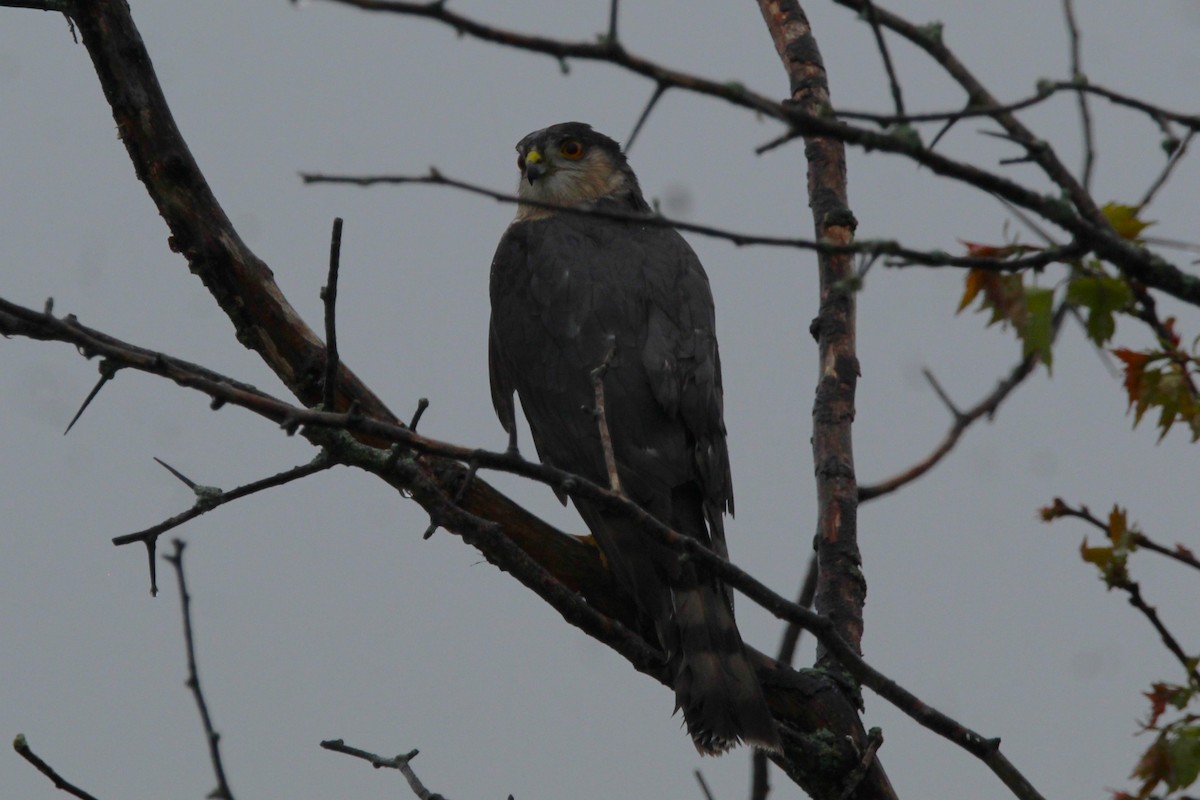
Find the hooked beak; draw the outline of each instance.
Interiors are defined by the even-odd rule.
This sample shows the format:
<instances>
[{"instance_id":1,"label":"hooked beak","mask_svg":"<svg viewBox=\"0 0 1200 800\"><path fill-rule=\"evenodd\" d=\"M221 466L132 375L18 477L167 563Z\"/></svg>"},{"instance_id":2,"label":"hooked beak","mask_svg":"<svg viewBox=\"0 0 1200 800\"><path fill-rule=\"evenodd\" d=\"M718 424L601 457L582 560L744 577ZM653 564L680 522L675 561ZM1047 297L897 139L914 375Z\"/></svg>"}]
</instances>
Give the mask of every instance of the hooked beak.
<instances>
[{"instance_id":1,"label":"hooked beak","mask_svg":"<svg viewBox=\"0 0 1200 800\"><path fill-rule=\"evenodd\" d=\"M545 174L546 168L543 157L539 151L535 149L529 151L525 157L525 168L524 175L530 186L539 178Z\"/></svg>"}]
</instances>

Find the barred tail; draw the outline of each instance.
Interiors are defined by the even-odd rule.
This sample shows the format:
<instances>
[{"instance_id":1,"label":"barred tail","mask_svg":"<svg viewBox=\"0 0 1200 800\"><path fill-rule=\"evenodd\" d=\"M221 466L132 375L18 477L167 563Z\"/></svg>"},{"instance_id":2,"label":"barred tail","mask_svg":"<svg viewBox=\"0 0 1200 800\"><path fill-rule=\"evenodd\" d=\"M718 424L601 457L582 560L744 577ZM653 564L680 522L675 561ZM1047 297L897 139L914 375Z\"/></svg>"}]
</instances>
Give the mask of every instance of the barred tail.
<instances>
[{"instance_id":1,"label":"barred tail","mask_svg":"<svg viewBox=\"0 0 1200 800\"><path fill-rule=\"evenodd\" d=\"M683 710L684 721L699 753L714 756L742 743L776 752L782 751L779 734L764 697L755 672L748 659L729 602L720 586L710 579L701 580L693 566L628 521L607 516L586 501L574 501L595 536L617 580L634 596L641 611L654 627L673 674L677 710ZM675 504L680 514L674 523L678 530L689 532L702 541L708 540L699 502Z\"/></svg>"},{"instance_id":2,"label":"barred tail","mask_svg":"<svg viewBox=\"0 0 1200 800\"><path fill-rule=\"evenodd\" d=\"M778 731L767 705L754 669L747 657L731 611L720 591L710 583L698 583L688 586L677 584L671 589L678 638L677 667L674 687L677 705L683 712L685 723L698 751L704 755L717 755L741 743L776 752L782 749Z\"/></svg>"}]
</instances>

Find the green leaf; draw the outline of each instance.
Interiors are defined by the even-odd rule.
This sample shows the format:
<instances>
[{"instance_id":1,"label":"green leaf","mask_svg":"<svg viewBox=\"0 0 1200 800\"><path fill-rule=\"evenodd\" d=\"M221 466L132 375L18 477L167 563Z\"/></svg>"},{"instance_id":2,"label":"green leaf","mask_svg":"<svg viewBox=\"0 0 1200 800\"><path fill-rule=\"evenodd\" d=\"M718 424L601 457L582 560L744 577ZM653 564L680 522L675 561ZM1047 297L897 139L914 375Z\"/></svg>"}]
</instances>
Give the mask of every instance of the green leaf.
<instances>
[{"instance_id":1,"label":"green leaf","mask_svg":"<svg viewBox=\"0 0 1200 800\"><path fill-rule=\"evenodd\" d=\"M1200 775L1200 728L1193 726L1181 728L1173 732L1168 745L1170 770L1167 782L1169 789L1174 790L1189 787Z\"/></svg>"},{"instance_id":2,"label":"green leaf","mask_svg":"<svg viewBox=\"0 0 1200 800\"><path fill-rule=\"evenodd\" d=\"M1106 275L1082 275L1071 280L1068 285L1066 298L1069 303L1087 310L1086 326L1088 337L1095 343L1102 346L1110 340L1115 332L1116 322L1113 314L1127 309L1133 302L1133 295L1128 285L1124 280Z\"/></svg>"},{"instance_id":3,"label":"green leaf","mask_svg":"<svg viewBox=\"0 0 1200 800\"><path fill-rule=\"evenodd\" d=\"M1021 333L1023 341L1023 351L1025 356L1035 355L1050 371L1052 363L1053 309L1053 290L1029 286L1025 291L1025 299L1026 317L1024 327Z\"/></svg>"}]
</instances>

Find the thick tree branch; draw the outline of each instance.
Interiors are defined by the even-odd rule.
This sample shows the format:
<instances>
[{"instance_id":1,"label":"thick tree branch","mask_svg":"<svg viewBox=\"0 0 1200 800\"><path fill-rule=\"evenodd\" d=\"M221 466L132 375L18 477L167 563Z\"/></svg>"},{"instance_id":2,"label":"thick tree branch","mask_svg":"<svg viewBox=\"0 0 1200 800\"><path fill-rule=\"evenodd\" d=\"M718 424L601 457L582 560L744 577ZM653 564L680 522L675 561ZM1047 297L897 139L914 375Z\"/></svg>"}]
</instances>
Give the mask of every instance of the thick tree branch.
<instances>
[{"instance_id":1,"label":"thick tree branch","mask_svg":"<svg viewBox=\"0 0 1200 800\"><path fill-rule=\"evenodd\" d=\"M293 406L233 381L163 354L146 360L146 351L100 335L83 326L0 300L0 333L69 342L85 354L97 352L125 366L172 379L180 385L201 391L220 403L241 406L324 445L334 459L384 477L428 503L436 521L485 553L499 553L498 563L541 596L568 621L625 656L635 668L667 684L662 656L644 642L654 633L636 634L638 615L610 581L594 546L579 561L579 569L590 574L578 595L505 537L498 526L455 506L443 493L439 499L425 499L439 490L411 458L394 458L392 451L364 446L349 436L330 434L342 430L373 441L397 443L410 451L499 470L542 482L626 516L642 529L703 567L780 619L793 622L812 633L849 674L917 721L980 758L1021 798L1035 800L1040 797L998 749L998 740L985 738L929 706L871 666L839 634L833 621L787 600L695 540L671 530L627 498L575 475L513 455L463 447L423 437L396 423L369 418L354 412L330 412ZM784 725L785 755L771 758L815 797L840 796L845 773L830 765L828 751L813 751L805 736L837 730L840 743L848 747L833 759L851 770L870 742L851 704L824 671L793 671L750 648L773 713ZM876 762L860 786L859 798L893 797L894 793Z\"/></svg>"},{"instance_id":2,"label":"thick tree branch","mask_svg":"<svg viewBox=\"0 0 1200 800\"><path fill-rule=\"evenodd\" d=\"M854 275L854 261L845 254L820 254L818 260L820 283L820 311L812 327L819 344L819 376L813 415L812 447L817 477L817 548L819 569L815 603L818 612L830 619L837 632L856 652L861 652L862 612L866 589L857 542L857 494L851 436L856 382L859 370L856 352L855 296L848 288ZM831 104L822 59L805 14L798 4L789 0L761 0L760 8L790 82L793 104L810 114ZM845 149L837 139L809 134L805 139L808 164L808 193L817 238L843 244L852 240L856 223L847 202Z\"/></svg>"}]
</instances>

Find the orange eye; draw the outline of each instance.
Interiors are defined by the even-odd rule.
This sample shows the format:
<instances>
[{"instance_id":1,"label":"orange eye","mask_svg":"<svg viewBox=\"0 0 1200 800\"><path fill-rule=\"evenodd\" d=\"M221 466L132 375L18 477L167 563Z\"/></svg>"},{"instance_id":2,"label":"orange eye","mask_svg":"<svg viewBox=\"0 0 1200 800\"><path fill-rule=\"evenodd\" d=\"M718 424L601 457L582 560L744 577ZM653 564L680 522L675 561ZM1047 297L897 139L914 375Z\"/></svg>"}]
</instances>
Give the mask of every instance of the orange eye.
<instances>
[{"instance_id":1,"label":"orange eye","mask_svg":"<svg viewBox=\"0 0 1200 800\"><path fill-rule=\"evenodd\" d=\"M574 160L582 157L584 149L581 143L576 140L569 140L561 145L560 150L561 155L566 158Z\"/></svg>"}]
</instances>

